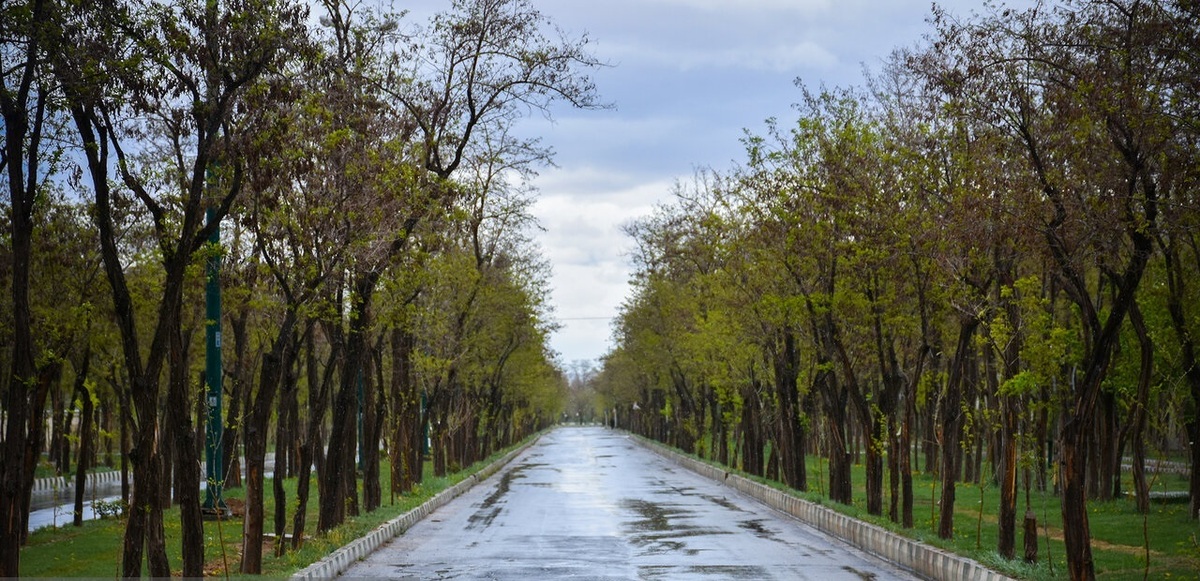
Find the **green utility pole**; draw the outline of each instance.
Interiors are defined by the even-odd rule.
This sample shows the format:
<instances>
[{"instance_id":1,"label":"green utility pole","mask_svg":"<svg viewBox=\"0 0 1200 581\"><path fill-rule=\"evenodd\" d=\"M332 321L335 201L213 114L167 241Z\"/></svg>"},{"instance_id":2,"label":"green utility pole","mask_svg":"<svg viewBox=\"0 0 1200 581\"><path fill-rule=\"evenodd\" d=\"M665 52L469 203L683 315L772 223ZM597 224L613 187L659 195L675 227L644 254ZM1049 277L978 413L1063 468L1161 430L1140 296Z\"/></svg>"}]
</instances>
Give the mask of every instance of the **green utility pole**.
<instances>
[{"instance_id":1,"label":"green utility pole","mask_svg":"<svg viewBox=\"0 0 1200 581\"><path fill-rule=\"evenodd\" d=\"M220 241L219 226L214 226L209 242L211 246L207 264L206 299L206 367L207 407L208 411L205 446L206 475L206 494L201 513L207 518L222 518L232 513L223 501L222 490L224 481L222 443L223 432L222 413L221 302L219 269L220 271L220 258L217 248ZM210 207L207 211L207 221L211 224L216 220L216 210Z\"/></svg>"}]
</instances>

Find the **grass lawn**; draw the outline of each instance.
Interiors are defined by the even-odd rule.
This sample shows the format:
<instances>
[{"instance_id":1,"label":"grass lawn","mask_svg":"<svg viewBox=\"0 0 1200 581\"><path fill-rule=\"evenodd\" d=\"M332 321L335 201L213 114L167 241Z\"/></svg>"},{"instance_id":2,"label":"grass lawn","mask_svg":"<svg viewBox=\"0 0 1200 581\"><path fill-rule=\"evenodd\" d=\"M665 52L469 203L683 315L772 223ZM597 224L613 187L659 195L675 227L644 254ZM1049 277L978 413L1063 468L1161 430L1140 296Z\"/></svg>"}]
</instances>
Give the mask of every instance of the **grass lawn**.
<instances>
[{"instance_id":1,"label":"grass lawn","mask_svg":"<svg viewBox=\"0 0 1200 581\"><path fill-rule=\"evenodd\" d=\"M1031 567L1023 562L1022 518L1027 508L1023 488L1018 491L1016 559L1010 562L997 553L999 488L994 485L959 484L956 488L955 537L951 541L937 538L937 504L940 497L940 481L925 473L914 474L914 528L906 530L884 517L866 514L865 469L860 465L853 466L854 504L849 506L832 502L822 494L828 483L828 464L822 459L810 456L807 464L810 493L795 492L778 483L759 478L753 479L774 487L788 490L799 496L907 536L972 558L1017 579L1066 579L1065 549L1062 540L1062 522L1059 498L1048 492L1031 491L1028 508L1036 514L1038 527L1039 563ZM1138 514L1133 499L1119 499L1111 502L1089 502L1089 522L1095 566L1098 578L1114 580L1151 579L1200 579L1200 522L1187 518L1187 503L1152 503L1150 515ZM1175 474L1160 474L1152 482L1152 490L1187 490L1187 477ZM890 500L888 479L884 477L884 512L886 516ZM1132 483L1128 480L1123 489L1132 490Z\"/></svg>"},{"instance_id":2,"label":"grass lawn","mask_svg":"<svg viewBox=\"0 0 1200 581\"><path fill-rule=\"evenodd\" d=\"M508 452L511 448L444 478L433 478L430 463L426 463L423 483L413 493L391 498L389 492L388 475L390 471L386 458L380 458L384 493L382 506L372 513L348 518L346 523L323 535L315 535L317 516L316 480L314 474L307 510L307 539L300 550L276 558L270 540L264 550L263 576L245 576L254 579L287 577L392 519L425 502L441 491L468 477ZM31 534L28 545L21 550L21 577L76 577L115 578L120 576L120 562L124 523L118 519L86 521L82 527L43 528ZM237 577L243 521L236 518L220 522L208 521L204 522L206 576ZM179 510L175 506L163 516L169 558L176 575L181 574L182 562ZM265 519L267 532L273 531L274 495L271 480L267 479L264 494ZM290 510L295 510L295 478L283 481ZM244 497L244 489L225 489L225 498L234 505ZM289 513L288 523L290 535L291 517Z\"/></svg>"}]
</instances>

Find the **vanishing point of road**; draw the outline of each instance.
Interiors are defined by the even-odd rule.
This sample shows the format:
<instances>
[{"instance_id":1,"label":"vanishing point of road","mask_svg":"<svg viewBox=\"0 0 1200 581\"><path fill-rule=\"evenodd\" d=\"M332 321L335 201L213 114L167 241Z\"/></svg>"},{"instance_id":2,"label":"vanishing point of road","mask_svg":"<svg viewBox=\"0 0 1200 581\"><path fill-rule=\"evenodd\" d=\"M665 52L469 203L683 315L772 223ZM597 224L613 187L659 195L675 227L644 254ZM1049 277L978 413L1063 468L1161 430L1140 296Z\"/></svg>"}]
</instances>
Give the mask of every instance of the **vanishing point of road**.
<instances>
[{"instance_id":1,"label":"vanishing point of road","mask_svg":"<svg viewBox=\"0 0 1200 581\"><path fill-rule=\"evenodd\" d=\"M912 574L825 535L791 517L678 466L632 442L626 434L599 427L555 429L496 474L432 514L346 571L343 576L400 579L487 579L494 580L591 579L597 580L758 579L818 580L917 579Z\"/></svg>"}]
</instances>

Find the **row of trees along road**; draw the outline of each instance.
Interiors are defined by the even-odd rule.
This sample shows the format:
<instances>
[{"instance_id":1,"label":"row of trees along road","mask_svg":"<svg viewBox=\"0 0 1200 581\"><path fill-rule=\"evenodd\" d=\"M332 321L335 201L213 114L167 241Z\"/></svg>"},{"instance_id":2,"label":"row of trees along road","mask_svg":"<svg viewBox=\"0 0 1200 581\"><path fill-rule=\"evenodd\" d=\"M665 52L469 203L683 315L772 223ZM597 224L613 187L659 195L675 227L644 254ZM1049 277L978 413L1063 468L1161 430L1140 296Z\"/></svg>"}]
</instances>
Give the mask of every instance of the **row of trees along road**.
<instances>
[{"instance_id":1,"label":"row of trees along road","mask_svg":"<svg viewBox=\"0 0 1200 581\"><path fill-rule=\"evenodd\" d=\"M424 24L360 2L271 0L19 0L0 7L0 104L3 114L5 192L0 276L7 288L0 337L3 444L0 448L0 577L18 577L35 466L48 446L58 469L80 468L118 455L134 476L120 571L126 577L172 575L164 543L163 510L173 500L181 506L184 576L204 575L199 462L206 416L201 341L207 325L202 301L206 259L219 255L225 295L225 472L237 478L242 454L247 476L241 571L260 572L264 529L264 458L273 424L277 475L299 476L298 498L288 499L275 478L275 533L303 544L312 466L319 482L319 532L381 503L380 449L390 455L390 496L408 491L421 479L423 426L430 425L435 472L462 467L558 418L565 401L565 381L548 347L547 265L530 239L530 176L551 154L536 141L513 133L517 120L559 102L586 108L601 106L586 71L598 64L587 51L587 37L569 38L525 0L456 0Z\"/></svg>"},{"instance_id":2,"label":"row of trees along road","mask_svg":"<svg viewBox=\"0 0 1200 581\"><path fill-rule=\"evenodd\" d=\"M1200 371L1196 359L1198 325L1200 129L1200 14L1195 3L1139 0L1072 1L1023 9L991 8L965 19L935 9L924 44L896 52L859 89L803 89L796 120L744 138L746 159L727 171L705 171L676 187L672 201L627 229L636 243L635 295L623 306L612 349L595 384L623 426L803 489L813 488L802 459L810 450L829 458L828 483L817 483L836 501L851 503L850 462L859 448L865 453L866 510L889 517L911 528L913 463L941 476L939 536L951 537L957 480L980 480L986 462L1001 490L999 554L1015 557L1019 482L1060 493L1070 577L1094 578L1085 500L1119 495L1122 456L1131 454L1137 504L1147 511L1146 449L1183 450L1190 455L1192 519L1200 502Z\"/></svg>"}]
</instances>

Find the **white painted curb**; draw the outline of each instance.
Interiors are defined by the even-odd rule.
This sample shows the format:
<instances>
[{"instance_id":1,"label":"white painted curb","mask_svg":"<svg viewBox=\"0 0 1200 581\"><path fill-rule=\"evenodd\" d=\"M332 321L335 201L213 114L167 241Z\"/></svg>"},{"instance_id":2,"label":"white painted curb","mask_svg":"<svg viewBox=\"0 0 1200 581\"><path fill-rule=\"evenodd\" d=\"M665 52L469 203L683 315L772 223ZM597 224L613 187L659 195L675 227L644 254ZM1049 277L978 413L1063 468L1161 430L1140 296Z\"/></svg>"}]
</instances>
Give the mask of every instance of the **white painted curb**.
<instances>
[{"instance_id":1,"label":"white painted curb","mask_svg":"<svg viewBox=\"0 0 1200 581\"><path fill-rule=\"evenodd\" d=\"M75 480L74 475L65 477L57 477L41 478L35 479L32 490L33 493L56 491L63 491L74 488ZM118 482L120 479L121 471L107 471L105 472L89 473L86 477L86 486L90 489L101 483Z\"/></svg>"}]
</instances>

